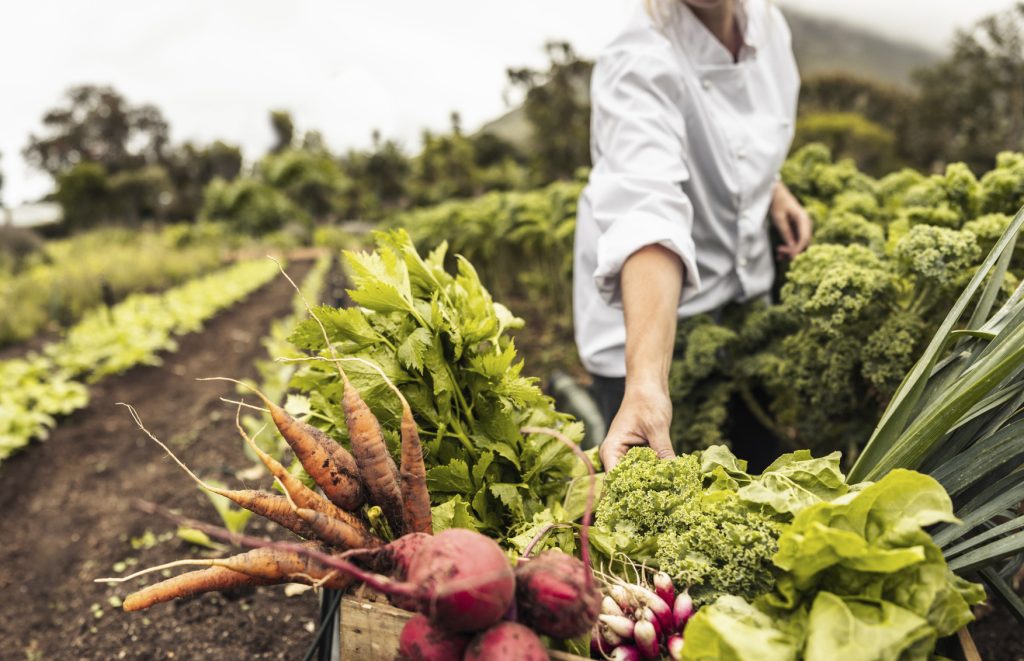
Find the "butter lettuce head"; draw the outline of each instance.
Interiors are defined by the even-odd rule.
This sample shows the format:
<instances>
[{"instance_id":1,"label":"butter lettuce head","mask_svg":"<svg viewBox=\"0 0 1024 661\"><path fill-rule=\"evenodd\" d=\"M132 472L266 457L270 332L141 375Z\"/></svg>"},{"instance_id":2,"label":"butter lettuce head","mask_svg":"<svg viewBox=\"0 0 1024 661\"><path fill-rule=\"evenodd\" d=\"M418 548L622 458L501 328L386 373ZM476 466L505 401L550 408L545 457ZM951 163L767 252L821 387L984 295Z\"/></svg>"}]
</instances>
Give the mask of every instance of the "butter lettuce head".
<instances>
[{"instance_id":1,"label":"butter lettuce head","mask_svg":"<svg viewBox=\"0 0 1024 661\"><path fill-rule=\"evenodd\" d=\"M936 480L923 474L901 469L830 502L819 502L802 509L781 533L773 561L778 571L775 588L751 604L722 599L700 610L687 627L684 659L711 659L724 650L725 658L747 661L760 659L875 660L908 661L929 659L937 638L950 635L973 619L969 606L984 601L984 589L951 574L941 552L923 528L939 522L956 522L949 497ZM747 629L755 624L763 630L754 638Z\"/></svg>"}]
</instances>

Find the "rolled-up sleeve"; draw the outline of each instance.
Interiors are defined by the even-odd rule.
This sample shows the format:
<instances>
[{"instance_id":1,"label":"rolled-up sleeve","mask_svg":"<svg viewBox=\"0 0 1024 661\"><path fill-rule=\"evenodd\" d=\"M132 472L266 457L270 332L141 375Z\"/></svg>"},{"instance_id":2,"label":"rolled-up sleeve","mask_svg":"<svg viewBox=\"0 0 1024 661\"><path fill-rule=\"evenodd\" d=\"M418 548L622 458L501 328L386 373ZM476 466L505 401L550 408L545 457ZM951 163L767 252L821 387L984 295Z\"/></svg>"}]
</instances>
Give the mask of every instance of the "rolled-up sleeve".
<instances>
[{"instance_id":1,"label":"rolled-up sleeve","mask_svg":"<svg viewBox=\"0 0 1024 661\"><path fill-rule=\"evenodd\" d=\"M679 256L686 271L680 304L696 295L700 286L692 237L693 207L681 187L691 176L683 157L686 137L679 96L682 90L671 62L659 54L618 52L601 57L595 68L592 86L592 127L596 166L590 177L589 196L593 218L600 232L597 247L597 266L593 274L599 292L610 305L621 306L620 272L625 262L634 252L648 245L659 244Z\"/></svg>"}]
</instances>

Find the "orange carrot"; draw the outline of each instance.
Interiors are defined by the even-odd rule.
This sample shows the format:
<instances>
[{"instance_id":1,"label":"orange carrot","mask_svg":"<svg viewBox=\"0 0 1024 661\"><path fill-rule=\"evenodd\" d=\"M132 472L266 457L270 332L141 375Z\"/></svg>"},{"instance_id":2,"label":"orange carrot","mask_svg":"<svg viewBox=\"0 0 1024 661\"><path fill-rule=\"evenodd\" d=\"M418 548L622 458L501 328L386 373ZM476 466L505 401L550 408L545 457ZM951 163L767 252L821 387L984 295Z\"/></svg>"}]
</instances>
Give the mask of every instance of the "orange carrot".
<instances>
[{"instance_id":1,"label":"orange carrot","mask_svg":"<svg viewBox=\"0 0 1024 661\"><path fill-rule=\"evenodd\" d=\"M246 586L264 585L271 582L221 567L211 567L204 569L190 572L156 583L130 595L123 601L123 609L130 612L146 609L154 605L174 599L197 595L213 591L219 591Z\"/></svg>"},{"instance_id":2,"label":"orange carrot","mask_svg":"<svg viewBox=\"0 0 1024 661\"><path fill-rule=\"evenodd\" d=\"M97 582L112 583L124 582L146 574L184 565L206 565L209 569L189 573L157 583L127 597L123 608L130 611L139 610L175 598L242 585L263 585L288 582L293 582L342 590L346 589L355 581L338 570L328 568L310 557L296 552L267 547L255 549L223 559L206 559L180 560L149 568L125 577L113 579L97 579ZM311 549L321 548L315 544L302 545ZM222 571L212 573L215 568Z\"/></svg>"},{"instance_id":3,"label":"orange carrot","mask_svg":"<svg viewBox=\"0 0 1024 661\"><path fill-rule=\"evenodd\" d=\"M405 533L405 522L398 470L388 450L379 422L352 384L344 376L343 407L353 455L357 463L371 502L380 507L396 539Z\"/></svg>"},{"instance_id":4,"label":"orange carrot","mask_svg":"<svg viewBox=\"0 0 1024 661\"><path fill-rule=\"evenodd\" d=\"M297 508L294 513L303 520L318 539L334 547L342 549L370 549L380 547L383 543L381 539L365 530L357 528L342 520L335 519L311 509Z\"/></svg>"},{"instance_id":5,"label":"orange carrot","mask_svg":"<svg viewBox=\"0 0 1024 661\"><path fill-rule=\"evenodd\" d=\"M280 271L293 287L303 302L308 313L320 328L326 347L334 361L344 385L342 404L349 433L351 450L370 501L381 508L395 538L402 536L405 531L405 525L398 470L387 448L379 422L347 377L324 325L313 311L301 290L278 263Z\"/></svg>"},{"instance_id":6,"label":"orange carrot","mask_svg":"<svg viewBox=\"0 0 1024 661\"><path fill-rule=\"evenodd\" d=\"M417 532L432 534L432 518L429 492L426 483L426 472L418 428L407 400L401 392L379 366L369 361L359 358L343 358L339 360L351 360L366 364L379 373L387 385L398 397L403 410L400 428L401 434L401 454L400 485L403 507L404 524L406 533Z\"/></svg>"},{"instance_id":7,"label":"orange carrot","mask_svg":"<svg viewBox=\"0 0 1024 661\"><path fill-rule=\"evenodd\" d=\"M354 514L341 509L316 492L309 488L275 459L258 447L241 426L239 415L236 413L236 426L240 434L271 474L278 479L288 496L297 506L314 510L335 519L341 520L358 529L366 531L366 527L362 520Z\"/></svg>"},{"instance_id":8,"label":"orange carrot","mask_svg":"<svg viewBox=\"0 0 1024 661\"><path fill-rule=\"evenodd\" d=\"M225 497L241 507L266 518L302 537L309 539L314 536L314 532L307 522L296 514L285 497L262 491L249 489L241 490L222 489L208 484L195 475L185 464L178 459L168 447L145 428L138 413L130 404L117 403L127 408L138 427L152 440L156 443L203 489L211 493Z\"/></svg>"},{"instance_id":9,"label":"orange carrot","mask_svg":"<svg viewBox=\"0 0 1024 661\"><path fill-rule=\"evenodd\" d=\"M264 402L277 428L309 475L323 491L330 501L346 510L354 511L364 503L364 491L355 460L346 449L318 428L296 419L257 389L243 382L224 377L212 377L198 380L223 380L238 384L251 390Z\"/></svg>"}]
</instances>

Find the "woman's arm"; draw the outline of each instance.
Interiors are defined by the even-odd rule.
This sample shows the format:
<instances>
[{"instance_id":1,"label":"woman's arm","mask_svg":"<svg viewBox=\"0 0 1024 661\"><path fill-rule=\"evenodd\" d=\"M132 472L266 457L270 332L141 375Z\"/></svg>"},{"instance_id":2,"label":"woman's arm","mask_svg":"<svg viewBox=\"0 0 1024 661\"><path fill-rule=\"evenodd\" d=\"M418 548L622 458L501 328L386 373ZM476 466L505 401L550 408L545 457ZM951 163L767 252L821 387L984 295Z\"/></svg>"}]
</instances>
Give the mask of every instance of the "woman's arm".
<instances>
[{"instance_id":1,"label":"woman's arm","mask_svg":"<svg viewBox=\"0 0 1024 661\"><path fill-rule=\"evenodd\" d=\"M626 377L624 399L599 452L606 470L612 469L632 446L649 445L662 458L674 457L669 430L673 410L668 390L668 375L673 353L677 320L677 307L685 274L682 262L677 254L655 243L642 248L627 258L621 272L621 291L626 327Z\"/></svg>"}]
</instances>

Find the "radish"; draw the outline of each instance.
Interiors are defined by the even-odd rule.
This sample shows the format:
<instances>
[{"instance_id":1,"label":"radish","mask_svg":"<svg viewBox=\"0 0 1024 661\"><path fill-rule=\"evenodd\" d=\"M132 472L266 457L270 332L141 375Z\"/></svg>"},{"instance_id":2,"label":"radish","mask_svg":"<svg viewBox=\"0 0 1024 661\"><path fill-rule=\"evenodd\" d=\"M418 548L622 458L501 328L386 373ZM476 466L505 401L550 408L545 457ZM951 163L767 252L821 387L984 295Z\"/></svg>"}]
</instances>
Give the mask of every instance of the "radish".
<instances>
[{"instance_id":1,"label":"radish","mask_svg":"<svg viewBox=\"0 0 1024 661\"><path fill-rule=\"evenodd\" d=\"M650 609L658 619L663 631L669 631L673 629L674 621L672 609L656 594L650 590L641 586L629 584L623 585L641 611L645 607Z\"/></svg>"},{"instance_id":2,"label":"radish","mask_svg":"<svg viewBox=\"0 0 1024 661\"><path fill-rule=\"evenodd\" d=\"M635 625L634 621L626 617L602 614L599 617L600 622L605 625L608 629L616 635L624 639L632 639L634 634L634 629Z\"/></svg>"},{"instance_id":3,"label":"radish","mask_svg":"<svg viewBox=\"0 0 1024 661\"><path fill-rule=\"evenodd\" d=\"M507 621L496 625L479 634L474 638L464 656L464 661L492 661L496 660L509 661L549 661L549 656L546 648L535 632L521 624ZM458 657L448 657L454 659Z\"/></svg>"},{"instance_id":4,"label":"radish","mask_svg":"<svg viewBox=\"0 0 1024 661\"><path fill-rule=\"evenodd\" d=\"M611 597L619 607L623 614L628 616L632 614L636 606L635 602L631 597L626 588L621 585L616 584L611 586L608 591Z\"/></svg>"},{"instance_id":5,"label":"radish","mask_svg":"<svg viewBox=\"0 0 1024 661\"><path fill-rule=\"evenodd\" d=\"M595 626L601 637L604 642L604 647L611 649L623 643L623 638L614 632L607 624L599 621Z\"/></svg>"},{"instance_id":6,"label":"radish","mask_svg":"<svg viewBox=\"0 0 1024 661\"><path fill-rule=\"evenodd\" d=\"M637 648L644 659L658 659L660 656L659 641L655 627L653 623L647 620L641 620L636 623L634 630L634 640Z\"/></svg>"},{"instance_id":7,"label":"radish","mask_svg":"<svg viewBox=\"0 0 1024 661\"><path fill-rule=\"evenodd\" d=\"M653 581L655 593L662 599L669 608L673 606L675 599L675 591L673 582L671 578L668 574L659 571L655 573Z\"/></svg>"},{"instance_id":8,"label":"radish","mask_svg":"<svg viewBox=\"0 0 1024 661\"><path fill-rule=\"evenodd\" d=\"M642 620L650 622L654 626L655 632L655 637L660 640L663 634L668 632L663 630L660 622L657 617L650 608L645 607L641 610L638 622Z\"/></svg>"},{"instance_id":9,"label":"radish","mask_svg":"<svg viewBox=\"0 0 1024 661\"><path fill-rule=\"evenodd\" d=\"M612 661L641 661L642 658L640 652L636 646L626 644L628 645L621 645L615 648L609 658Z\"/></svg>"},{"instance_id":10,"label":"radish","mask_svg":"<svg viewBox=\"0 0 1024 661\"><path fill-rule=\"evenodd\" d=\"M433 540L433 536L419 532L414 532L403 536L387 545L376 549L358 549L344 553L341 557L346 558L358 558L375 571L386 574L400 580L406 580L412 560L422 547ZM418 602L416 598L396 594L388 595L390 603L405 610L416 611Z\"/></svg>"},{"instance_id":11,"label":"radish","mask_svg":"<svg viewBox=\"0 0 1024 661\"><path fill-rule=\"evenodd\" d=\"M677 595L673 609L673 620L674 630L678 632L682 632L687 622L694 613L694 605L691 597L689 595L687 590Z\"/></svg>"},{"instance_id":12,"label":"radish","mask_svg":"<svg viewBox=\"0 0 1024 661\"><path fill-rule=\"evenodd\" d=\"M601 610L602 614L625 616L625 614L621 608L615 600L609 596L605 596L602 601L602 608Z\"/></svg>"},{"instance_id":13,"label":"radish","mask_svg":"<svg viewBox=\"0 0 1024 661\"><path fill-rule=\"evenodd\" d=\"M618 641L613 644L609 642L602 631L602 626L598 623L593 626L591 632L590 648L592 654L600 658L605 658L615 646L621 643L621 639L617 637Z\"/></svg>"},{"instance_id":14,"label":"radish","mask_svg":"<svg viewBox=\"0 0 1024 661\"><path fill-rule=\"evenodd\" d=\"M587 468L591 478L580 534L582 561L558 550L547 550L534 559L524 559L516 569L516 591L519 619L540 633L562 639L583 635L591 629L602 609L602 595L595 583L590 564L588 531L590 526L595 495L595 471L589 459L578 446L557 430L537 427L524 427L521 432L551 435L576 453Z\"/></svg>"},{"instance_id":15,"label":"radish","mask_svg":"<svg viewBox=\"0 0 1024 661\"><path fill-rule=\"evenodd\" d=\"M667 647L669 655L672 661L682 661L683 657L684 638L677 634L669 637L667 643Z\"/></svg>"},{"instance_id":16,"label":"radish","mask_svg":"<svg viewBox=\"0 0 1024 661\"><path fill-rule=\"evenodd\" d=\"M403 627L400 638L398 659L405 661L445 661L462 658L471 640L466 636L449 632L434 626L424 615L414 615Z\"/></svg>"}]
</instances>

